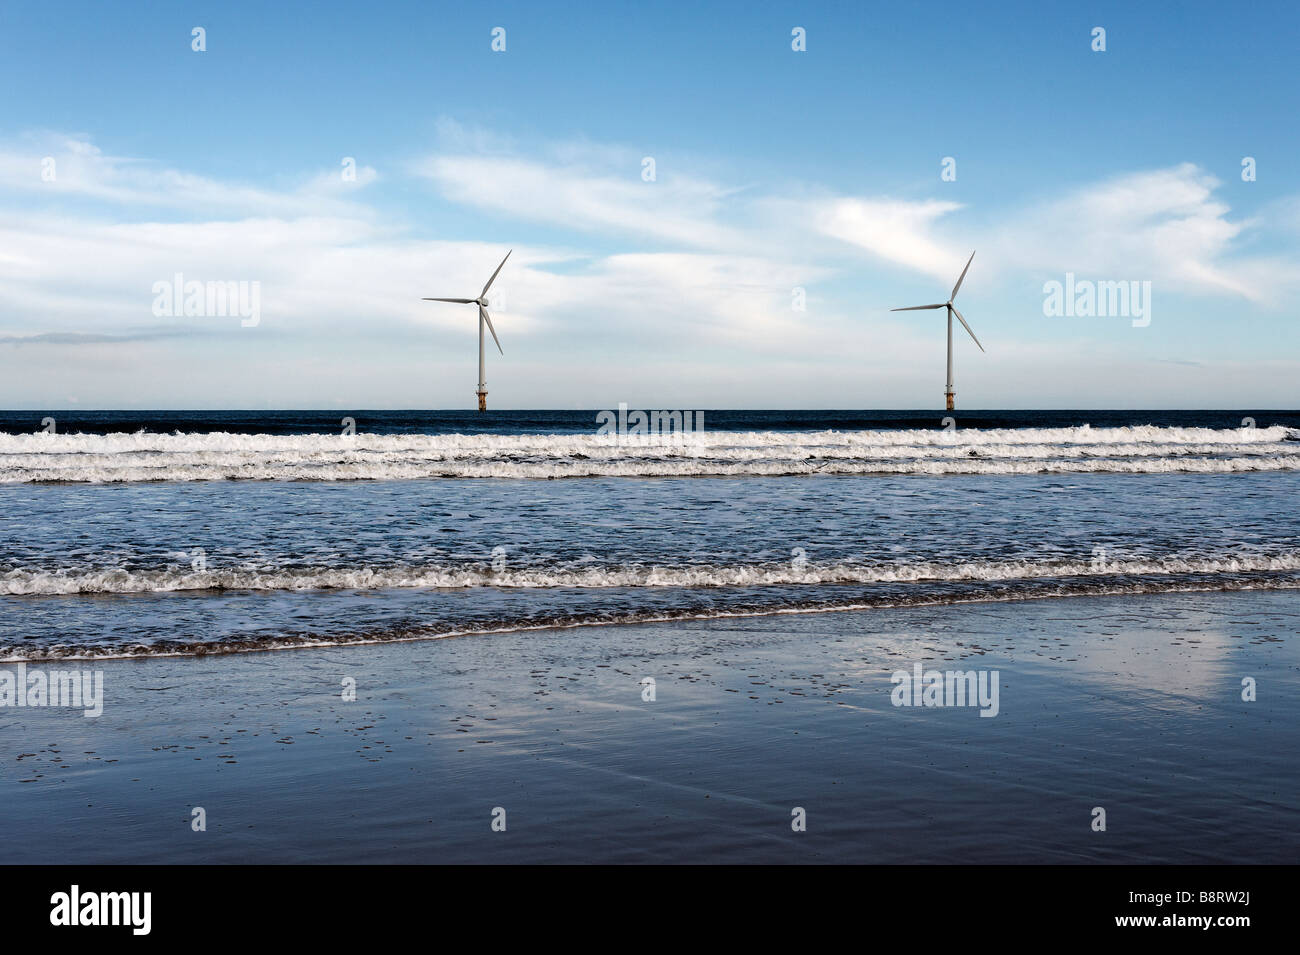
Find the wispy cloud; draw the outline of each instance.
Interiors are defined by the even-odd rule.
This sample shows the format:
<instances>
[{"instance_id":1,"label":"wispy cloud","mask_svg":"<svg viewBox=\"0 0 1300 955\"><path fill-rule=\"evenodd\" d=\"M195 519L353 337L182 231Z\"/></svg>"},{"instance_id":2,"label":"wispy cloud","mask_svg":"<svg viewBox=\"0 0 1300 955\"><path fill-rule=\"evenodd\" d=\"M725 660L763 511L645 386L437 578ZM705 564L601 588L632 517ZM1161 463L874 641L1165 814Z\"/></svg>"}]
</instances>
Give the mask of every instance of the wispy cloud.
<instances>
[{"instance_id":1,"label":"wispy cloud","mask_svg":"<svg viewBox=\"0 0 1300 955\"><path fill-rule=\"evenodd\" d=\"M1008 225L997 231L996 251L1004 268L1058 275L1066 271L1102 278L1152 280L1167 292L1226 295L1260 303L1268 299L1267 289L1258 283L1263 272L1274 286L1294 284L1300 272L1244 251L1239 240L1258 223L1232 218L1229 204L1219 196L1222 183L1192 163L1169 168L1133 173L1071 190L1066 194L1029 207L1009 217Z\"/></svg>"},{"instance_id":2,"label":"wispy cloud","mask_svg":"<svg viewBox=\"0 0 1300 955\"><path fill-rule=\"evenodd\" d=\"M1071 188L1060 195L1025 201L1006 210L992 228L962 222L963 205L948 201L865 198L838 198L819 201L815 221L820 232L866 251L874 258L943 279L954 279L970 249L979 248L981 268L972 280L985 286L997 279L1056 279L1066 272L1101 280L1151 280L1166 294L1225 296L1263 304L1278 304L1282 291L1300 286L1300 256L1263 255L1248 250L1245 239L1253 232L1285 229L1289 203L1278 204L1266 218L1234 218L1217 179L1192 163L1168 168L1137 172Z\"/></svg>"},{"instance_id":3,"label":"wispy cloud","mask_svg":"<svg viewBox=\"0 0 1300 955\"><path fill-rule=\"evenodd\" d=\"M0 187L50 200L90 200L121 206L137 206L184 211L188 216L208 214L223 218L252 214L267 216L324 215L367 215L366 206L350 201L359 189L377 180L378 174L371 166L355 166L353 179L345 180L342 171L320 171L288 189L278 190L232 182L225 182L174 169L149 160L108 155L86 137L41 132L0 148Z\"/></svg>"},{"instance_id":4,"label":"wispy cloud","mask_svg":"<svg viewBox=\"0 0 1300 955\"><path fill-rule=\"evenodd\" d=\"M533 159L482 155L436 155L416 165L416 170L435 184L444 198L519 220L559 224L578 231L629 236L693 248L736 248L751 245L742 233L717 221L728 191L711 182L674 175L648 182L640 178L640 160L629 154L624 157L624 173L618 176L584 163L547 163Z\"/></svg>"},{"instance_id":5,"label":"wispy cloud","mask_svg":"<svg viewBox=\"0 0 1300 955\"><path fill-rule=\"evenodd\" d=\"M814 208L814 226L821 233L865 250L883 261L904 266L922 273L943 278L951 276L951 261L958 254L950 243L935 236L935 225L941 218L963 208L959 203L936 200L907 201L884 198L837 198L817 203Z\"/></svg>"},{"instance_id":6,"label":"wispy cloud","mask_svg":"<svg viewBox=\"0 0 1300 955\"><path fill-rule=\"evenodd\" d=\"M195 333L189 330L173 329L156 329L138 332L118 334L71 332L55 332L26 335L0 335L0 345L22 346L27 345L69 345L123 344L172 338L187 337Z\"/></svg>"}]
</instances>

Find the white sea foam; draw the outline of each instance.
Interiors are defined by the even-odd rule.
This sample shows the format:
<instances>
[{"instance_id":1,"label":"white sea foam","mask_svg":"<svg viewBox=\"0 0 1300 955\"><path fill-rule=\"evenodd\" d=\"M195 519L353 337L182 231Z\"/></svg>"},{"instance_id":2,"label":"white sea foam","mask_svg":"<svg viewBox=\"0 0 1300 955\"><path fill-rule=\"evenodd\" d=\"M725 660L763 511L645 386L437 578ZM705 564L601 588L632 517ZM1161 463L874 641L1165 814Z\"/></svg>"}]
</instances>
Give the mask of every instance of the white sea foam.
<instances>
[{"instance_id":1,"label":"white sea foam","mask_svg":"<svg viewBox=\"0 0 1300 955\"><path fill-rule=\"evenodd\" d=\"M614 476L722 476L812 474L955 474L1229 472L1300 470L1300 450L1288 428L1229 429L1141 427L1095 428L1087 427L1036 429L688 433L669 446L620 446L596 433L548 435L256 435L225 433L183 434L0 434L0 483L249 480L345 481L444 478L513 478L536 479Z\"/></svg>"},{"instance_id":2,"label":"white sea foam","mask_svg":"<svg viewBox=\"0 0 1300 955\"><path fill-rule=\"evenodd\" d=\"M752 587L926 582L999 581L1053 578L1195 574L1228 574L1300 571L1300 553L1269 556L1132 558L1124 560L974 561L954 563L930 561L900 564L841 563L826 565L697 565L516 569L497 572L478 567L310 568L274 571L235 568L192 571L186 569L61 571L16 569L0 574L0 594L20 595L104 593L138 593L205 590L272 590L438 588L457 589L481 587L537 589L563 589Z\"/></svg>"}]
</instances>

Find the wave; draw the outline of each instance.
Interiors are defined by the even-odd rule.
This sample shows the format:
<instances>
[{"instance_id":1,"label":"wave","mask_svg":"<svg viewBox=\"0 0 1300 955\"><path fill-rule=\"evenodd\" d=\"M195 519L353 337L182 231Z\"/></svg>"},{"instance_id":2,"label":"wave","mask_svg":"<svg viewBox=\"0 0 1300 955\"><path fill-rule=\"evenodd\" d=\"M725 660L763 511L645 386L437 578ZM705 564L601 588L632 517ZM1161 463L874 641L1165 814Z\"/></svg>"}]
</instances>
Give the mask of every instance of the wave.
<instances>
[{"instance_id":1,"label":"wave","mask_svg":"<svg viewBox=\"0 0 1300 955\"><path fill-rule=\"evenodd\" d=\"M1300 553L1230 557L1177 557L1074 560L932 561L897 564L840 563L821 565L814 564L627 566L604 568L525 568L495 571L481 565L458 568L407 566L368 568L311 568L272 570L228 568L197 571L174 568L135 570L108 568L80 572L16 569L0 573L0 595L34 595L121 594L221 590L262 591L498 588L511 589L726 588L942 582L990 582L1053 578L1128 577L1197 574L1218 575L1300 571Z\"/></svg>"},{"instance_id":2,"label":"wave","mask_svg":"<svg viewBox=\"0 0 1300 955\"><path fill-rule=\"evenodd\" d=\"M1292 576L1199 576L1192 574L1163 579L1148 577L1073 581L1051 578L1021 582L1019 587L930 590L901 594L896 592L800 603L658 610L621 610L555 615L476 624L436 623L424 626L321 633L306 632L226 638L219 640L162 640L151 643L47 644L0 643L0 663L127 659L149 657L205 656L278 650L340 647L597 626L622 625L903 608L1061 598L1300 589L1300 578Z\"/></svg>"},{"instance_id":3,"label":"wave","mask_svg":"<svg viewBox=\"0 0 1300 955\"><path fill-rule=\"evenodd\" d=\"M1147 426L1095 428L1085 425L1069 428L789 432L690 432L667 435L531 434L375 435L280 435L223 433L0 434L0 483L66 482L73 483L246 480L315 481L400 480L448 478L552 479L557 478L918 474L947 475L1118 472L1122 473L1287 471L1300 469L1300 452L1292 428L1222 429Z\"/></svg>"}]
</instances>

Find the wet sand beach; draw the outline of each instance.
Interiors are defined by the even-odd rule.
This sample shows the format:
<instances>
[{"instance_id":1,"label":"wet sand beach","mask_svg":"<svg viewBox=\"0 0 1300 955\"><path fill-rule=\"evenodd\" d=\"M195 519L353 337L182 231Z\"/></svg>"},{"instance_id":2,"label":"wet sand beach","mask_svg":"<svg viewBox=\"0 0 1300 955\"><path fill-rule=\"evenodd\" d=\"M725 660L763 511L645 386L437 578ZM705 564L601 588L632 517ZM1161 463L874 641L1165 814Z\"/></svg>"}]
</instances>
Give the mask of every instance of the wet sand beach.
<instances>
[{"instance_id":1,"label":"wet sand beach","mask_svg":"<svg viewBox=\"0 0 1300 955\"><path fill-rule=\"evenodd\" d=\"M0 708L7 750L0 762L0 822L10 863L391 862L669 862L1226 863L1295 862L1300 848L1300 770L1293 757L1300 742L1300 608L1293 593L1259 591L1054 599L550 630L368 646L62 664L104 672L104 710L96 719L62 708ZM997 672L997 716L981 718L979 706L894 706L892 673L923 669ZM1244 678L1255 680L1256 701L1242 701ZM194 831L195 807L202 807L206 831ZM1094 830L1097 807L1105 809L1105 831Z\"/></svg>"}]
</instances>

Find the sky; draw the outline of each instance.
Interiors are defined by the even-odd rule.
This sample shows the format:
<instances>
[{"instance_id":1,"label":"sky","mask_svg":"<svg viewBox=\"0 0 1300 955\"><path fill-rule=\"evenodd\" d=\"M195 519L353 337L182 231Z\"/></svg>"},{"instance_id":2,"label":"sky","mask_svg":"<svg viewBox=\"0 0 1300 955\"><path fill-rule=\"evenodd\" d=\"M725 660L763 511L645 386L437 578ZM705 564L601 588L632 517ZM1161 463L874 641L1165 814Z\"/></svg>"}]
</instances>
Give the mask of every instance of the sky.
<instances>
[{"instance_id":1,"label":"sky","mask_svg":"<svg viewBox=\"0 0 1300 955\"><path fill-rule=\"evenodd\" d=\"M475 307L421 301L422 296L474 297L507 251L514 250L488 296L504 356L487 343L490 408L943 408L944 310L890 313L892 307L945 302L972 250L976 253L956 302L986 351L955 329L957 408L1295 408L1300 377L1300 87L1294 72L1300 5L1273 1L1243 7L1206 3L690 3L32 3L3 0L0 28L0 407L15 409L472 408L478 373ZM1050 314L1051 284L1134 290L1126 313ZM176 275L204 290L231 282L249 298L243 315L207 306L169 315Z\"/></svg>"}]
</instances>

